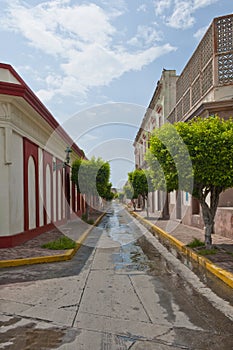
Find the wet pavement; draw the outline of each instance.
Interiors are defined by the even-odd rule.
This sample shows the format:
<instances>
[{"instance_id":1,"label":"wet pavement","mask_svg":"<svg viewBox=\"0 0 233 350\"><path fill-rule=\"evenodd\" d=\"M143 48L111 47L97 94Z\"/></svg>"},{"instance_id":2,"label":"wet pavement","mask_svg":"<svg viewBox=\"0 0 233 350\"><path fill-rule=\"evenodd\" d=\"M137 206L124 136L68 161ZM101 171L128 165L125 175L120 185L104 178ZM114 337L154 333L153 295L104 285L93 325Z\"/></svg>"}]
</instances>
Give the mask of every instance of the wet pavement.
<instances>
[{"instance_id":1,"label":"wet pavement","mask_svg":"<svg viewBox=\"0 0 233 350\"><path fill-rule=\"evenodd\" d=\"M233 301L232 290L226 288L221 298L205 285L198 277L171 254L140 224L118 205L113 204L99 226L92 231L76 255L71 261L13 268L1 270L0 312L1 338L0 347L8 350L19 349L36 349L120 350L169 350L173 349L208 350L229 350L233 348Z\"/></svg>"}]
</instances>

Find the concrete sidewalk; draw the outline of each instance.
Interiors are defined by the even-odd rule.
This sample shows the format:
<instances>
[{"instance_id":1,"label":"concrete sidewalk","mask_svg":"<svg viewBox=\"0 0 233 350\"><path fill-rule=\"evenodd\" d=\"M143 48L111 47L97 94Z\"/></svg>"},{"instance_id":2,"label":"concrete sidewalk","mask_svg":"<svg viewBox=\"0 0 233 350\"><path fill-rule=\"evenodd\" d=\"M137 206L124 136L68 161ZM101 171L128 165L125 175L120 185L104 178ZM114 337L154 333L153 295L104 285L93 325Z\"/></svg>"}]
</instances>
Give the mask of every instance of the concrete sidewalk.
<instances>
[{"instance_id":1,"label":"concrete sidewalk","mask_svg":"<svg viewBox=\"0 0 233 350\"><path fill-rule=\"evenodd\" d=\"M144 224L165 246L173 248L181 252L189 258L194 260L233 288L233 240L216 234L213 235L213 244L218 248L217 253L213 255L201 256L193 250L186 246L195 238L204 241L204 235L203 230L184 225L174 220L162 220L154 217L146 218L146 212L142 211L130 211L132 215ZM79 218L49 232L47 232L19 246L12 248L0 249L0 267L7 267L51 262L64 261L71 259L80 247L90 232L99 222L102 218L104 214L97 217L94 225L90 225L86 223ZM76 248L62 251L45 249L40 246L47 242L54 240L64 235L69 237L77 242Z\"/></svg>"},{"instance_id":2,"label":"concrete sidewalk","mask_svg":"<svg viewBox=\"0 0 233 350\"><path fill-rule=\"evenodd\" d=\"M231 287L233 288L233 240L216 234L212 235L213 244L216 248L216 254L202 255L198 254L198 249L194 250L187 247L187 244L193 241L194 237L204 242L204 234L203 230L193 227L185 225L175 220L164 220L154 217L146 218L146 211L134 211L130 210L131 214L144 224L164 245L172 249L175 248L176 252L180 252L187 257L196 261L200 265L204 267Z\"/></svg>"},{"instance_id":3,"label":"concrete sidewalk","mask_svg":"<svg viewBox=\"0 0 233 350\"><path fill-rule=\"evenodd\" d=\"M105 213L102 214L98 213L89 218L95 220L94 225L88 224L79 218L75 220L69 221L64 225L60 226L42 234L18 246L10 248L6 248L0 249L0 268L3 267L22 266L23 265L43 263L63 261L70 260L74 255L80 247L88 235L92 230L99 222L105 214ZM66 236L72 239L77 242L76 248L72 249L64 250L51 250L46 248L42 248L43 244L53 241L64 236Z\"/></svg>"}]
</instances>

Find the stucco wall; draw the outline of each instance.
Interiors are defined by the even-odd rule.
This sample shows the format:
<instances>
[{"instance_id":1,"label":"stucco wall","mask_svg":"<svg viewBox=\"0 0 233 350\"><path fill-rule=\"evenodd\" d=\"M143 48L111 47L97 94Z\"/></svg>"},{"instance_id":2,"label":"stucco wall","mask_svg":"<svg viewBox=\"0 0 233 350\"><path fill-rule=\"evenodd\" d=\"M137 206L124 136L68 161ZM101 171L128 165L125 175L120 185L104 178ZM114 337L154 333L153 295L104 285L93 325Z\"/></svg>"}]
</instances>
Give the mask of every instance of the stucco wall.
<instances>
[{"instance_id":1,"label":"stucco wall","mask_svg":"<svg viewBox=\"0 0 233 350\"><path fill-rule=\"evenodd\" d=\"M217 211L215 221L215 232L223 236L233 239L233 208L218 208Z\"/></svg>"},{"instance_id":2,"label":"stucco wall","mask_svg":"<svg viewBox=\"0 0 233 350\"><path fill-rule=\"evenodd\" d=\"M6 236L10 234L10 226L9 207L10 203L9 190L9 165L5 165L5 128L1 127L0 128L0 235L6 235Z\"/></svg>"},{"instance_id":3,"label":"stucco wall","mask_svg":"<svg viewBox=\"0 0 233 350\"><path fill-rule=\"evenodd\" d=\"M22 137L18 134L12 131L11 144L12 150L11 154L12 164L8 165L10 177L9 176L10 182L9 190L10 194L10 232L13 234L23 231L24 227L24 216L23 179L23 142Z\"/></svg>"}]
</instances>

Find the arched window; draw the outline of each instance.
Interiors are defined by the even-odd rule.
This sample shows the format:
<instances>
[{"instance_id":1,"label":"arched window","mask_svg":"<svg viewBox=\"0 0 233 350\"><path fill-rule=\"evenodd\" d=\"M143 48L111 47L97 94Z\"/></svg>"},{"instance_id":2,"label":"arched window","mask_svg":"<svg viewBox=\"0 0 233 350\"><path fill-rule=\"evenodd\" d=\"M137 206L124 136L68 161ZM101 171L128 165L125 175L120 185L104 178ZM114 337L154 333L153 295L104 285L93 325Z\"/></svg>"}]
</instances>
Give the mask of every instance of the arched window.
<instances>
[{"instance_id":1,"label":"arched window","mask_svg":"<svg viewBox=\"0 0 233 350\"><path fill-rule=\"evenodd\" d=\"M36 179L35 162L32 156L30 156L28 160L28 200L29 206L28 204L29 216L28 215L29 222L29 229L37 228L36 227Z\"/></svg>"},{"instance_id":2,"label":"arched window","mask_svg":"<svg viewBox=\"0 0 233 350\"><path fill-rule=\"evenodd\" d=\"M47 220L47 224L51 222L52 210L51 212L52 207L51 198L51 172L49 164L47 164L46 167L46 206Z\"/></svg>"}]
</instances>

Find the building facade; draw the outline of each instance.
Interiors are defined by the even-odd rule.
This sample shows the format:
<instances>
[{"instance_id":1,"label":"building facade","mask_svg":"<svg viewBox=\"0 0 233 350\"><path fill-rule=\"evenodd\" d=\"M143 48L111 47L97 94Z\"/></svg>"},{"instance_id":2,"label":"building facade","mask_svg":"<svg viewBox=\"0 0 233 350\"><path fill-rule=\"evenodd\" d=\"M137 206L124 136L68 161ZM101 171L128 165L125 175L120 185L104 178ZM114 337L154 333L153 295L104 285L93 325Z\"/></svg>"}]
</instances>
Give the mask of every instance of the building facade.
<instances>
[{"instance_id":1,"label":"building facade","mask_svg":"<svg viewBox=\"0 0 233 350\"><path fill-rule=\"evenodd\" d=\"M179 77L176 77L171 94L171 101L164 100L169 108L164 111L162 122L158 122L159 118L157 114L159 110L158 106L160 86L159 82L148 109L154 111L149 114L147 112L143 119L141 127L137 135L134 143L135 151L135 165L143 168L143 156L148 146L148 140L146 145L145 129L151 130L152 120L149 116L155 115L154 127L160 127L167 117L167 121L171 123L179 121L187 121L196 116L207 117L216 114L225 119L233 117L233 14L216 18L215 17L195 51L184 68ZM201 213L199 202L188 193L180 192L173 192L169 194L168 203L169 218L181 221L185 224L203 228L204 224ZM215 220L215 232L231 238L233 237L233 189L229 189L221 194ZM157 205L156 209L161 210L164 205L164 197L160 205ZM155 208L152 204L151 211ZM157 196L162 196L157 193Z\"/></svg>"},{"instance_id":2,"label":"building facade","mask_svg":"<svg viewBox=\"0 0 233 350\"><path fill-rule=\"evenodd\" d=\"M177 80L176 87L176 103L167 120L172 123L176 121L186 121L191 119L196 116L200 116L204 118L214 115L218 115L225 119L233 117L233 14L220 17L214 19L191 57ZM172 193L170 201L170 211L175 219L182 219L183 223L201 228L205 227L204 226L199 203L196 199L185 193ZM215 220L215 232L231 238L233 237L233 189L229 189L221 194Z\"/></svg>"},{"instance_id":3,"label":"building facade","mask_svg":"<svg viewBox=\"0 0 233 350\"><path fill-rule=\"evenodd\" d=\"M160 80L158 82L154 93L144 116L139 130L137 134L134 142L135 156L135 164L136 168L146 169L145 154L149 146L149 140L151 132L156 128L160 127L167 121L166 118L174 107L176 100L175 101L176 82L178 78L175 70L169 70L163 69ZM148 201L149 211L152 213L157 213L162 212L164 218L168 216L168 198L167 193L160 191L150 192L148 196Z\"/></svg>"},{"instance_id":4,"label":"building facade","mask_svg":"<svg viewBox=\"0 0 233 350\"><path fill-rule=\"evenodd\" d=\"M83 196L78 193L70 178L71 169L70 164L79 157L85 157L84 153L72 140L51 114L12 67L6 64L0 64L0 187L0 247L8 247L17 245L37 235L65 222L76 215L81 215L84 209L85 203Z\"/></svg>"}]
</instances>

